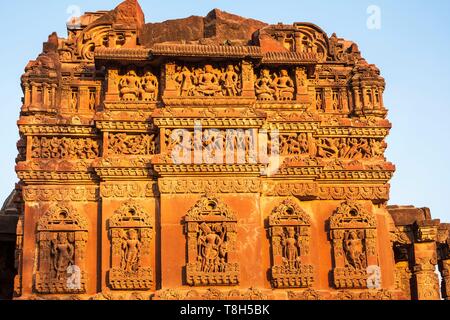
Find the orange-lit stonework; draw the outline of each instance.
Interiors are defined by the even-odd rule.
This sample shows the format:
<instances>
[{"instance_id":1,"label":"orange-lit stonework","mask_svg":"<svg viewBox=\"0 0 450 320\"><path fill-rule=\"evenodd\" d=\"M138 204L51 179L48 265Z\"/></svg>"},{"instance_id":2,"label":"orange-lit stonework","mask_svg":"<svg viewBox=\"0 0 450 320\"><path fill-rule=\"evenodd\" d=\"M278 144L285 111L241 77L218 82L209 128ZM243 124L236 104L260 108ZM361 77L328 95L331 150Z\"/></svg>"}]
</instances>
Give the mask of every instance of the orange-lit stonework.
<instances>
[{"instance_id":1,"label":"orange-lit stonework","mask_svg":"<svg viewBox=\"0 0 450 320\"><path fill-rule=\"evenodd\" d=\"M52 34L44 45L42 54L27 65L22 80L24 98L18 125L20 133L16 171L20 181L0 214L0 241L5 279L1 279L5 298L13 288L14 299L228 299L357 300L438 299L450 297L450 226L432 219L428 210L411 207L388 207L389 183L396 168L384 158L385 140L391 128L383 98L385 82L376 66L365 61L355 43L327 34L314 24L302 23L272 25L214 10L206 16L146 24L138 1L127 0L113 10L86 14L68 26L68 38ZM442 285L436 273L437 267L442 275Z\"/></svg>"}]
</instances>

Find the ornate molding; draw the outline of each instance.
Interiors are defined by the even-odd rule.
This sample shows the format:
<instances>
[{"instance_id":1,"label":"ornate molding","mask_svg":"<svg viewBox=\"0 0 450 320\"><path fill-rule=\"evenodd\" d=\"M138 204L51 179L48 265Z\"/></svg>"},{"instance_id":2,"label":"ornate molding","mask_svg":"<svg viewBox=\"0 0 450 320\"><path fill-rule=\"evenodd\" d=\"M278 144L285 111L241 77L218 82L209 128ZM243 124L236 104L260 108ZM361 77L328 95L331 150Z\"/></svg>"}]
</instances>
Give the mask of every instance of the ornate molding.
<instances>
[{"instance_id":1,"label":"ornate molding","mask_svg":"<svg viewBox=\"0 0 450 320\"><path fill-rule=\"evenodd\" d=\"M100 195L103 199L118 198L126 198L130 199L139 198L152 198L158 195L156 182L146 183L138 183L122 182L124 183L116 182L109 182L107 183L102 183L100 186Z\"/></svg>"},{"instance_id":2,"label":"ornate molding","mask_svg":"<svg viewBox=\"0 0 450 320\"><path fill-rule=\"evenodd\" d=\"M259 193L261 188L261 181L257 178L225 178L217 179L213 178L209 179L201 178L196 179L188 178L161 178L158 182L160 192L164 194L184 194L191 193L195 194L216 193Z\"/></svg>"},{"instance_id":3,"label":"ornate molding","mask_svg":"<svg viewBox=\"0 0 450 320\"><path fill-rule=\"evenodd\" d=\"M50 186L27 186L22 188L22 192L24 201L29 202L43 202L62 201L85 202L95 202L99 200L98 191L98 186L76 186L72 187Z\"/></svg>"}]
</instances>

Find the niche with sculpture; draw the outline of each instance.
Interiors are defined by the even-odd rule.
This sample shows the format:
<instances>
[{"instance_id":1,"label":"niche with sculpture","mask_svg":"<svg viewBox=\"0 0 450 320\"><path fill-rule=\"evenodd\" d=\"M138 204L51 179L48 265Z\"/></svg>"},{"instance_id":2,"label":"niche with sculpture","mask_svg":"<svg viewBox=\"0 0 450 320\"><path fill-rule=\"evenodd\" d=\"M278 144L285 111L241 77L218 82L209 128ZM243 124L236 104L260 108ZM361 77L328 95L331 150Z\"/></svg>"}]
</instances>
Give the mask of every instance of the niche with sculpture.
<instances>
[{"instance_id":1,"label":"niche with sculpture","mask_svg":"<svg viewBox=\"0 0 450 320\"><path fill-rule=\"evenodd\" d=\"M271 241L271 256L272 260L271 277L273 288L304 288L311 287L314 282L314 266L308 263L310 258L311 220L304 210L293 200L287 199L274 209L269 218L269 234Z\"/></svg>"},{"instance_id":2,"label":"niche with sculpture","mask_svg":"<svg viewBox=\"0 0 450 320\"><path fill-rule=\"evenodd\" d=\"M189 211L185 219L185 226L187 235L188 249L188 262L186 268L186 283L191 286L239 285L239 266L236 262L235 252L237 219L234 213L229 208L214 197L207 197L205 196L192 208Z\"/></svg>"},{"instance_id":3,"label":"niche with sculpture","mask_svg":"<svg viewBox=\"0 0 450 320\"><path fill-rule=\"evenodd\" d=\"M376 221L374 216L359 203L351 201L347 201L340 205L330 219L330 238L332 242L334 263L333 275L334 285L337 289L364 289L368 288L369 275L369 270L379 267L376 242Z\"/></svg>"},{"instance_id":4,"label":"niche with sculpture","mask_svg":"<svg viewBox=\"0 0 450 320\"><path fill-rule=\"evenodd\" d=\"M152 289L153 281L153 271L151 267L151 248L153 236L153 226L150 215L141 208L137 203L130 201L121 206L108 221L109 236L111 241L111 267L108 278L108 283L111 289L116 290L148 290Z\"/></svg>"},{"instance_id":5,"label":"niche with sculpture","mask_svg":"<svg viewBox=\"0 0 450 320\"><path fill-rule=\"evenodd\" d=\"M50 207L49 209L39 221L37 225L37 249L38 254L37 269L34 275L34 288L37 293L44 294L81 294L86 292L86 285L87 277L85 269L86 249L86 245L88 237L88 225L87 220L72 207L68 205L60 203Z\"/></svg>"}]
</instances>

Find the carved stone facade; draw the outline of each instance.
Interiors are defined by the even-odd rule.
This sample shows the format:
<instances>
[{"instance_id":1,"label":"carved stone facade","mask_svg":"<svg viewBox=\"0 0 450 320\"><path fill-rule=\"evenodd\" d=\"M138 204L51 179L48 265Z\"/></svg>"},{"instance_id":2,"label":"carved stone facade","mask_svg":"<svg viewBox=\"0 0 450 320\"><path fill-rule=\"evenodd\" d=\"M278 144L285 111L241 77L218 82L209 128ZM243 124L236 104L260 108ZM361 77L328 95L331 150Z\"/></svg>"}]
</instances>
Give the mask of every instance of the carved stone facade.
<instances>
[{"instance_id":1,"label":"carved stone facade","mask_svg":"<svg viewBox=\"0 0 450 320\"><path fill-rule=\"evenodd\" d=\"M194 17L156 24L146 23L137 0L127 0L111 11L85 13L77 24L68 24L67 39L52 33L38 58L28 64L22 77L23 103L18 123L20 136L16 169L20 182L0 213L0 223L8 221L8 244L16 255L9 254L13 272L5 282L16 299L273 299L332 300L433 299L440 298L436 266L442 274L442 296L449 297L449 227L426 217L403 221L395 208L388 207L389 184L396 167L385 159L386 139L391 128L383 98L385 83L377 67L365 61L355 43L327 34L315 24L301 23L272 25L215 10L206 17ZM417 212L413 210L405 215L412 218Z\"/></svg>"}]
</instances>

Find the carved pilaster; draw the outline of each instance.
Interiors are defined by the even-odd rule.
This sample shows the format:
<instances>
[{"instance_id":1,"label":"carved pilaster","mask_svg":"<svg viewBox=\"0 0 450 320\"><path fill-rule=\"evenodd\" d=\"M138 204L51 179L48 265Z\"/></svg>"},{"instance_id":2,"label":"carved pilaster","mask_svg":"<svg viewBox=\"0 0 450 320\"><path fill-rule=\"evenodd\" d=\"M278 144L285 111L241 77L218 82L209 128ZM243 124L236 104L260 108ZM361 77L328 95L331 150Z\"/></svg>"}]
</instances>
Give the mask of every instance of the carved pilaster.
<instances>
[{"instance_id":1,"label":"carved pilaster","mask_svg":"<svg viewBox=\"0 0 450 320\"><path fill-rule=\"evenodd\" d=\"M425 221L417 223L414 226L415 235L414 252L414 257L413 278L415 286L415 292L414 297L418 300L440 300L439 279L436 273L437 255L437 249L436 244L439 221L434 220L432 221Z\"/></svg>"}]
</instances>

